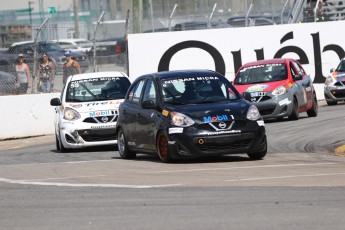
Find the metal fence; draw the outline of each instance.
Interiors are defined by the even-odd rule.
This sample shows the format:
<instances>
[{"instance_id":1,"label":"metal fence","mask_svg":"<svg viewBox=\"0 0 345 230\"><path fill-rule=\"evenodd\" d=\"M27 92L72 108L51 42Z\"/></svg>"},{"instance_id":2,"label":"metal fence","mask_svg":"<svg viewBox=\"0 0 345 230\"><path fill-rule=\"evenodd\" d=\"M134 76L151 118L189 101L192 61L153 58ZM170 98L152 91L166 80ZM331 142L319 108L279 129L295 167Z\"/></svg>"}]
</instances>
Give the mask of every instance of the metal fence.
<instances>
[{"instance_id":1,"label":"metal fence","mask_svg":"<svg viewBox=\"0 0 345 230\"><path fill-rule=\"evenodd\" d=\"M69 22L63 24L49 23L49 19L45 25L36 25L31 28L30 26L11 26L7 27L7 36L2 41L3 45L0 51L0 95L13 95L23 93L18 90L20 80L16 70L16 65L19 61L18 55L23 55L25 63L29 66L31 87L25 93L42 93L40 90L40 85L43 81L42 75L39 67L44 53L48 54L49 58L55 66L55 70L54 89L50 92L58 92L62 90L63 85L62 81L63 67L65 60L65 51L68 50L72 51L72 58L80 64L81 68L81 72L108 71L122 71L127 73L127 44L124 35L116 37L112 34L106 34L107 30L101 24L97 32L95 42L89 31L89 26L82 22L79 27L82 39L73 39L74 33L74 24Z\"/></svg>"},{"instance_id":2,"label":"metal fence","mask_svg":"<svg viewBox=\"0 0 345 230\"><path fill-rule=\"evenodd\" d=\"M27 18L21 15L23 21L17 20L12 24L10 18L16 18L14 14L6 18L0 25L0 95L9 95L18 94L16 82L18 78L15 66L18 60L18 55L23 54L30 69L31 88L25 93L39 93L39 66L43 52L48 52L56 68L56 73L54 87L54 92L62 91L62 67L65 61L64 50L72 50L74 57L82 65L82 72L88 72L108 70L116 70L128 72L127 45L124 35L133 32L133 18L127 13L127 17L119 20L110 20L109 16L102 18L102 23L97 24L97 18L101 15L93 13L93 17L88 17L79 21L78 30L79 37L89 41L89 48L81 49L72 44L68 44L65 39L73 39L76 35L75 22L71 16L71 12L63 12L54 16L50 15L49 19L45 24L40 20L33 20L32 26L27 24ZM158 1L145 1L152 4L144 5L143 18L141 22L142 32L154 32L217 28L241 26L255 26L260 25L260 20L264 25L286 23L291 16L294 5L300 1L292 0L247 0L243 5L235 5L234 1L227 0L215 1L165 1L164 9ZM332 20L345 20L345 1L329 0L320 7L309 8L303 3L303 11L296 22L310 22ZM46 42L57 44L58 46L49 47ZM176 2L180 2L180 6L176 6ZM242 19L252 19L246 22Z\"/></svg>"}]
</instances>

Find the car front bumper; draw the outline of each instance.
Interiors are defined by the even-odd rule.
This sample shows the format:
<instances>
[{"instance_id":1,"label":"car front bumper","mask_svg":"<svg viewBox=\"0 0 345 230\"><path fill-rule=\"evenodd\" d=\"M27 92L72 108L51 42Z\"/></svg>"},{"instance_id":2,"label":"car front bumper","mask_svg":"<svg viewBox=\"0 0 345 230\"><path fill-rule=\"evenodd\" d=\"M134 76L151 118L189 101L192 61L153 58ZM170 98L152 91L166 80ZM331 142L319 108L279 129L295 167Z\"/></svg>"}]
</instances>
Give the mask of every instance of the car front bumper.
<instances>
[{"instance_id":1,"label":"car front bumper","mask_svg":"<svg viewBox=\"0 0 345 230\"><path fill-rule=\"evenodd\" d=\"M262 152L267 146L265 139L266 135L264 126L260 126L251 124L252 125L244 130L232 130L226 131L205 133L194 128L187 128L186 132L175 134L169 134L169 151L174 159L181 158L190 158L212 156L230 154L236 154L254 152Z\"/></svg>"},{"instance_id":2,"label":"car front bumper","mask_svg":"<svg viewBox=\"0 0 345 230\"><path fill-rule=\"evenodd\" d=\"M325 100L329 102L345 101L345 86L337 86L331 85L333 86L325 86L324 89Z\"/></svg>"},{"instance_id":3,"label":"car front bumper","mask_svg":"<svg viewBox=\"0 0 345 230\"><path fill-rule=\"evenodd\" d=\"M113 145L117 144L116 135L115 130L116 122L109 123L105 124L80 124L76 125L75 123L71 122L64 122L60 127L59 131L60 139L62 143L65 148L72 148L70 149L98 146Z\"/></svg>"},{"instance_id":4,"label":"car front bumper","mask_svg":"<svg viewBox=\"0 0 345 230\"><path fill-rule=\"evenodd\" d=\"M270 93L268 93L264 96L254 97L248 98L244 98L249 101L250 101L258 108L260 113L263 118L263 119L278 118L282 118L290 115L292 111L293 107L293 96L288 93L286 93L282 95L275 96Z\"/></svg>"}]
</instances>

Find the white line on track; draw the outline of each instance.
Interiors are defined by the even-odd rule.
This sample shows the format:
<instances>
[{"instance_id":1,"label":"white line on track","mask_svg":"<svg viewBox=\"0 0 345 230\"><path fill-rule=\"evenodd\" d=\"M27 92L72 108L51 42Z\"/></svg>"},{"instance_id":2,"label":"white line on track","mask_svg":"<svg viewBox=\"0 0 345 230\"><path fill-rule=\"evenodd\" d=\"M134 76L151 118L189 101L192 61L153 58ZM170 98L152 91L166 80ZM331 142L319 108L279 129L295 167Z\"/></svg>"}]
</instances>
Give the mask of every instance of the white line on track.
<instances>
[{"instance_id":1,"label":"white line on track","mask_svg":"<svg viewBox=\"0 0 345 230\"><path fill-rule=\"evenodd\" d=\"M341 175L345 175L345 173L331 173L327 174L315 174L297 175L284 176L272 177L264 177L248 178L242 179L224 180L224 181L228 182L232 182L249 181L268 180L279 179L297 178L302 177L317 177L328 176Z\"/></svg>"},{"instance_id":2,"label":"white line on track","mask_svg":"<svg viewBox=\"0 0 345 230\"><path fill-rule=\"evenodd\" d=\"M53 178L41 178L35 179L25 180L21 180L19 181L25 182L29 182L40 181L44 180L45 181L50 180L54 180L69 179L85 178L101 177L107 176L105 175L93 175L91 176L81 176L69 177Z\"/></svg>"},{"instance_id":3,"label":"white line on track","mask_svg":"<svg viewBox=\"0 0 345 230\"><path fill-rule=\"evenodd\" d=\"M0 178L0 182L12 183L12 184L33 185L37 185L54 186L75 187L89 187L110 188L129 188L138 189L153 188L172 187L176 186L180 186L182 184L175 184L155 185L132 185L112 184L91 184L79 183L74 184L70 183L59 183L41 182L27 181L17 180L13 180L4 178Z\"/></svg>"},{"instance_id":4,"label":"white line on track","mask_svg":"<svg viewBox=\"0 0 345 230\"><path fill-rule=\"evenodd\" d=\"M188 172L207 171L229 170L240 169L247 169L264 168L268 168L287 167L293 167L308 166L327 165L333 165L338 163L316 163L314 164L296 164L276 165L269 165L249 166L234 167L220 168L203 168L195 169L175 170L170 170L154 171L150 171L140 172L143 173L147 174L166 173L171 173Z\"/></svg>"}]
</instances>

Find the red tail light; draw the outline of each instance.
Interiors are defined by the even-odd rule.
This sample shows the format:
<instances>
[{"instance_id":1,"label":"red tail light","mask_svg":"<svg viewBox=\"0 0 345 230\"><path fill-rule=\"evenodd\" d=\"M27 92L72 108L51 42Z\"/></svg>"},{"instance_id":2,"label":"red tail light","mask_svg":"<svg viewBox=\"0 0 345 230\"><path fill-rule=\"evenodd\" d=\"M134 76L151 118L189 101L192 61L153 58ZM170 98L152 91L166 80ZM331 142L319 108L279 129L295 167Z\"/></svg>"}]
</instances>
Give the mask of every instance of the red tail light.
<instances>
[{"instance_id":1,"label":"red tail light","mask_svg":"<svg viewBox=\"0 0 345 230\"><path fill-rule=\"evenodd\" d=\"M120 45L116 45L115 47L116 51L116 54L120 54L121 52L121 46Z\"/></svg>"}]
</instances>

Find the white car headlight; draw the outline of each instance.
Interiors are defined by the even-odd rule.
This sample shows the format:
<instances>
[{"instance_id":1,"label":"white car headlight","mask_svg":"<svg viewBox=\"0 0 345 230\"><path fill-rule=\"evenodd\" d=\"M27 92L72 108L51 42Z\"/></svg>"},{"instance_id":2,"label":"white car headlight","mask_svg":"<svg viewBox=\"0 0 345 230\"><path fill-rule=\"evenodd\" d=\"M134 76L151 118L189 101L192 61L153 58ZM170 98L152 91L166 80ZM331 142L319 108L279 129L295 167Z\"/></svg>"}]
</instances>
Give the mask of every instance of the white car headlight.
<instances>
[{"instance_id":1,"label":"white car headlight","mask_svg":"<svg viewBox=\"0 0 345 230\"><path fill-rule=\"evenodd\" d=\"M286 88L284 86L280 86L278 87L272 91L272 95L279 96L277 95L282 95L286 93Z\"/></svg>"},{"instance_id":2,"label":"white car headlight","mask_svg":"<svg viewBox=\"0 0 345 230\"><path fill-rule=\"evenodd\" d=\"M326 86L333 84L334 78L331 76L327 76L325 81L325 85L328 85Z\"/></svg>"},{"instance_id":3,"label":"white car headlight","mask_svg":"<svg viewBox=\"0 0 345 230\"><path fill-rule=\"evenodd\" d=\"M80 118L81 117L79 113L75 110L70 108L65 108L64 113L64 119L72 121L72 120L76 120Z\"/></svg>"},{"instance_id":4,"label":"white car headlight","mask_svg":"<svg viewBox=\"0 0 345 230\"><path fill-rule=\"evenodd\" d=\"M255 121L256 120L260 119L261 117L260 113L258 109L255 105L251 105L248 110L247 113L247 119Z\"/></svg>"},{"instance_id":5,"label":"white car headlight","mask_svg":"<svg viewBox=\"0 0 345 230\"><path fill-rule=\"evenodd\" d=\"M170 114L172 123L173 125L181 127L186 127L190 126L194 124L194 121L192 119L185 115L181 113L175 112L171 112Z\"/></svg>"}]
</instances>

